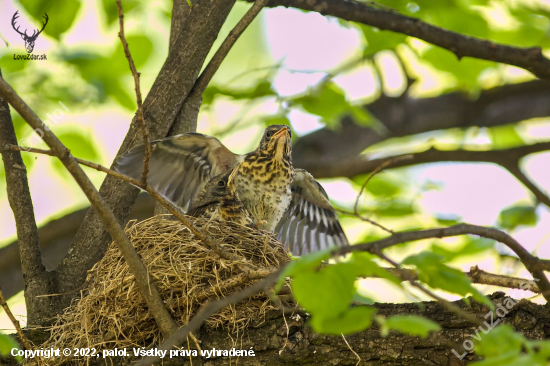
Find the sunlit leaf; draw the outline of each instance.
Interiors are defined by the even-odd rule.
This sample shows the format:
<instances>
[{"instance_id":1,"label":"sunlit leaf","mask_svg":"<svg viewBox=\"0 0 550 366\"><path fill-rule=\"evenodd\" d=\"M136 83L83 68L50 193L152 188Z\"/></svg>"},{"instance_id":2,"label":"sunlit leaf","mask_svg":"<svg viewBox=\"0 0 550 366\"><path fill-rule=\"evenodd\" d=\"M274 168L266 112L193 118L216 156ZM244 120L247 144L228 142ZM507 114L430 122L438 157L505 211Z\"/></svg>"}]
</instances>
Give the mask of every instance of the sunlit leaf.
<instances>
[{"instance_id":1,"label":"sunlit leaf","mask_svg":"<svg viewBox=\"0 0 550 366\"><path fill-rule=\"evenodd\" d=\"M432 252L443 257L443 262L448 262L455 259L460 257L478 254L494 248L494 240L483 238L468 238L465 244L459 247L460 248L448 249L445 245L433 244L431 248Z\"/></svg>"},{"instance_id":2,"label":"sunlit leaf","mask_svg":"<svg viewBox=\"0 0 550 366\"><path fill-rule=\"evenodd\" d=\"M342 117L347 114L352 114L353 106L348 103L344 91L335 84L333 83L326 83L320 88L312 90L308 95L293 99L293 103L300 105L307 112L321 117L324 123L330 128L336 128L339 124Z\"/></svg>"},{"instance_id":3,"label":"sunlit leaf","mask_svg":"<svg viewBox=\"0 0 550 366\"><path fill-rule=\"evenodd\" d=\"M392 50L396 48L399 44L405 43L407 36L403 34L389 31L382 31L377 28L361 24L358 24L362 32L367 44L364 54L369 56L379 52L383 50Z\"/></svg>"},{"instance_id":4,"label":"sunlit leaf","mask_svg":"<svg viewBox=\"0 0 550 366\"><path fill-rule=\"evenodd\" d=\"M387 336L390 330L395 330L403 333L426 338L430 331L437 331L441 329L440 325L428 319L419 316L411 315L397 315L384 319L382 318L378 319L382 326L382 330L381 332L383 336Z\"/></svg>"},{"instance_id":5,"label":"sunlit leaf","mask_svg":"<svg viewBox=\"0 0 550 366\"><path fill-rule=\"evenodd\" d=\"M311 323L314 330L319 333L336 335L345 334L352 334L363 330L369 327L372 323L373 316L376 312L375 308L364 306L357 306L339 314L333 317L313 317Z\"/></svg>"},{"instance_id":6,"label":"sunlit leaf","mask_svg":"<svg viewBox=\"0 0 550 366\"><path fill-rule=\"evenodd\" d=\"M475 300L492 308L494 307L491 301L477 290L471 283L467 276L462 271L449 267L443 263L443 257L430 252L421 252L421 253L407 257L402 264L410 264L415 266L418 273L418 279L433 288L440 289L465 296L471 293Z\"/></svg>"},{"instance_id":7,"label":"sunlit leaf","mask_svg":"<svg viewBox=\"0 0 550 366\"><path fill-rule=\"evenodd\" d=\"M110 25L118 19L118 11L116 1L106 0L102 0L102 5L106 18L106 25ZM134 0L124 0L121 2L124 16L127 16L139 3L138 1Z\"/></svg>"},{"instance_id":8,"label":"sunlit leaf","mask_svg":"<svg viewBox=\"0 0 550 366\"><path fill-rule=\"evenodd\" d=\"M5 356L11 355L11 350L15 348L16 349L20 349L19 345L13 338L8 335L0 333L0 355ZM20 356L16 356L18 357L14 357L19 361L22 361L22 357Z\"/></svg>"},{"instance_id":9,"label":"sunlit leaf","mask_svg":"<svg viewBox=\"0 0 550 366\"><path fill-rule=\"evenodd\" d=\"M506 125L493 127L487 129L494 149L502 149L524 145L525 143L516 130L515 125Z\"/></svg>"},{"instance_id":10,"label":"sunlit leaf","mask_svg":"<svg viewBox=\"0 0 550 366\"><path fill-rule=\"evenodd\" d=\"M530 206L515 206L506 209L502 211L499 215L499 225L503 228L508 230L512 230L521 225L529 226L533 226L537 224L538 218L536 211L536 207Z\"/></svg>"},{"instance_id":11,"label":"sunlit leaf","mask_svg":"<svg viewBox=\"0 0 550 366\"><path fill-rule=\"evenodd\" d=\"M59 40L61 34L67 31L72 25L76 18L81 5L79 0L40 1L23 0L20 2L28 13L35 19L36 26L39 27L38 30L42 28L41 22L44 22L44 13L48 15L49 19L47 24L43 31L46 34ZM30 28L27 33L32 34L32 30Z\"/></svg>"}]
</instances>

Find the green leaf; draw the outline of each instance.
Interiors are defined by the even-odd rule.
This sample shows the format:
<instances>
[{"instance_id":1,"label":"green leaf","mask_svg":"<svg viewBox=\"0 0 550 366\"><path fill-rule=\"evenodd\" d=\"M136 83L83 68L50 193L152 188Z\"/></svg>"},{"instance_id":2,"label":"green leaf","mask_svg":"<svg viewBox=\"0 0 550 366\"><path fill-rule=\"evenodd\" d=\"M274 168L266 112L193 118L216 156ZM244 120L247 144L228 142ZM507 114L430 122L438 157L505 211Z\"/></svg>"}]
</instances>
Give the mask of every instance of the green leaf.
<instances>
[{"instance_id":1,"label":"green leaf","mask_svg":"<svg viewBox=\"0 0 550 366\"><path fill-rule=\"evenodd\" d=\"M465 296L471 293L475 300L490 307L491 309L495 307L490 300L473 287L469 279L463 272L446 265L442 262L444 258L436 254L429 252L423 252L407 257L402 264L408 264L415 265L418 272L418 279L433 288L441 289L452 293L456 293Z\"/></svg>"},{"instance_id":2,"label":"green leaf","mask_svg":"<svg viewBox=\"0 0 550 366\"><path fill-rule=\"evenodd\" d=\"M443 262L448 262L460 257L478 254L480 253L494 248L495 241L490 239L484 238L475 238L477 239L468 238L465 244L458 248L451 250L447 249L445 246L441 246L437 244L433 244L431 248L432 252L443 257Z\"/></svg>"},{"instance_id":3,"label":"green leaf","mask_svg":"<svg viewBox=\"0 0 550 366\"><path fill-rule=\"evenodd\" d=\"M369 276L373 276L377 277L384 278L395 284L400 287L402 280L397 277L380 266L372 260L374 257L372 254L364 252L354 252L351 256L349 263L352 263L356 265L356 277L362 276L366 277Z\"/></svg>"},{"instance_id":4,"label":"green leaf","mask_svg":"<svg viewBox=\"0 0 550 366\"><path fill-rule=\"evenodd\" d=\"M86 160L93 161L98 158L98 154L93 143L92 143L82 135L78 133L74 132L65 132L57 135L63 144L70 150L72 155L79 158ZM59 159L54 159L53 164L54 168L61 174L68 174L66 169Z\"/></svg>"},{"instance_id":5,"label":"green leaf","mask_svg":"<svg viewBox=\"0 0 550 366\"><path fill-rule=\"evenodd\" d=\"M8 335L0 333L0 355L5 356L11 355L11 350L15 348L16 349L20 349L19 345L13 338ZM15 357L18 361L22 361L23 358L20 356Z\"/></svg>"},{"instance_id":6,"label":"green leaf","mask_svg":"<svg viewBox=\"0 0 550 366\"><path fill-rule=\"evenodd\" d=\"M455 78L459 88L472 89L478 89L478 78L483 71L489 68L497 66L494 62L487 61L470 58L464 58L460 60L451 51L437 47L432 47L422 55L422 59L438 69L452 74Z\"/></svg>"},{"instance_id":7,"label":"green leaf","mask_svg":"<svg viewBox=\"0 0 550 366\"><path fill-rule=\"evenodd\" d=\"M386 334L381 334L385 337L390 330L396 330L402 333L418 336L425 338L427 337L430 331L437 331L441 329L440 325L432 321L422 317L413 315L395 315L397 316L392 316L384 320L385 330Z\"/></svg>"},{"instance_id":8,"label":"green leaf","mask_svg":"<svg viewBox=\"0 0 550 366\"><path fill-rule=\"evenodd\" d=\"M346 99L345 93L335 84L331 82L325 84L321 87L310 91L308 95L294 99L293 102L301 106L307 112L321 117L322 121L330 128L336 128L339 124L342 116L352 113L353 108Z\"/></svg>"},{"instance_id":9,"label":"green leaf","mask_svg":"<svg viewBox=\"0 0 550 366\"><path fill-rule=\"evenodd\" d=\"M389 31L383 31L377 28L361 24L357 24L362 32L367 44L367 46L364 52L364 55L371 56L383 50L393 50L400 44L405 43L407 36L402 34Z\"/></svg>"},{"instance_id":10,"label":"green leaf","mask_svg":"<svg viewBox=\"0 0 550 366\"><path fill-rule=\"evenodd\" d=\"M525 341L525 338L520 334L514 331L513 327L507 324L503 324L496 327L486 334L481 335L480 340L474 339L475 349L476 353L482 356L489 357L499 356L504 353L513 352L517 354L521 353L522 345Z\"/></svg>"},{"instance_id":11,"label":"green leaf","mask_svg":"<svg viewBox=\"0 0 550 366\"><path fill-rule=\"evenodd\" d=\"M45 12L49 18L47 25L42 32L58 40L60 39L60 35L68 30L72 25L77 16L78 11L81 5L80 1L76 0L41 1L22 0L20 2L28 13L36 20L36 25L40 30L42 27L41 22L43 22ZM30 28L27 33L32 34Z\"/></svg>"},{"instance_id":12,"label":"green leaf","mask_svg":"<svg viewBox=\"0 0 550 366\"><path fill-rule=\"evenodd\" d=\"M500 226L505 229L510 230L514 229L520 225L531 226L535 226L538 220L538 217L536 213L536 207L528 206L516 206L503 210L499 215L498 221Z\"/></svg>"},{"instance_id":13,"label":"green leaf","mask_svg":"<svg viewBox=\"0 0 550 366\"><path fill-rule=\"evenodd\" d=\"M0 64L5 75L9 73L12 73L23 70L26 66L26 65L30 63L20 60L14 60L14 57L12 53L4 55L1 59L0 57ZM23 44L20 45L23 46Z\"/></svg>"},{"instance_id":14,"label":"green leaf","mask_svg":"<svg viewBox=\"0 0 550 366\"><path fill-rule=\"evenodd\" d=\"M333 318L348 310L355 291L356 268L354 264L346 263L340 263L337 265L325 267L315 272L305 272L298 275L295 274L292 283L293 294L300 305L310 312L314 317L327 318Z\"/></svg>"},{"instance_id":15,"label":"green leaf","mask_svg":"<svg viewBox=\"0 0 550 366\"><path fill-rule=\"evenodd\" d=\"M364 296L361 294L357 292L356 292L353 296L352 300L360 303L370 305L374 304L374 300L371 299L371 298Z\"/></svg>"},{"instance_id":16,"label":"green leaf","mask_svg":"<svg viewBox=\"0 0 550 366\"><path fill-rule=\"evenodd\" d=\"M98 158L98 154L96 150L95 146L90 140L85 138L82 133L70 132L66 132L64 133L60 133L56 136L62 141L64 145L70 149L73 156L81 158L87 160L94 160Z\"/></svg>"},{"instance_id":17,"label":"green leaf","mask_svg":"<svg viewBox=\"0 0 550 366\"><path fill-rule=\"evenodd\" d=\"M394 217L410 215L416 212L415 211L412 203L395 200L391 200L391 201L381 204L377 207L371 210L371 212L376 214L380 216Z\"/></svg>"},{"instance_id":18,"label":"green leaf","mask_svg":"<svg viewBox=\"0 0 550 366\"><path fill-rule=\"evenodd\" d=\"M136 68L143 66L153 51L153 43L146 35L131 35L126 37L129 49ZM120 67L128 73L131 73L127 59L124 53L124 50L121 42L119 42L116 50L112 57L112 62Z\"/></svg>"},{"instance_id":19,"label":"green leaf","mask_svg":"<svg viewBox=\"0 0 550 366\"><path fill-rule=\"evenodd\" d=\"M370 327L373 316L376 312L375 308L364 306L357 306L334 317L319 317L313 316L311 322L312 328L318 333L338 335L343 334L350 334L358 332Z\"/></svg>"},{"instance_id":20,"label":"green leaf","mask_svg":"<svg viewBox=\"0 0 550 366\"><path fill-rule=\"evenodd\" d=\"M226 96L236 100L251 99L255 99L264 97L278 95L273 89L271 82L265 79L261 79L257 84L250 88L244 89L239 89L214 86L208 86L203 95L203 104L208 105L212 104L217 96Z\"/></svg>"},{"instance_id":21,"label":"green leaf","mask_svg":"<svg viewBox=\"0 0 550 366\"><path fill-rule=\"evenodd\" d=\"M500 126L488 128L488 132L491 139L493 148L496 149L502 149L520 146L523 146L525 143L516 130L516 127L513 125L507 125L503 126Z\"/></svg>"},{"instance_id":22,"label":"green leaf","mask_svg":"<svg viewBox=\"0 0 550 366\"><path fill-rule=\"evenodd\" d=\"M376 175L370 179L366 187L367 191L375 196L384 197L391 197L395 196L399 194L403 191L403 185L397 181L392 179L386 175ZM365 181L371 174L361 174L363 175L356 176L352 178L353 182L359 186L363 185Z\"/></svg>"},{"instance_id":23,"label":"green leaf","mask_svg":"<svg viewBox=\"0 0 550 366\"><path fill-rule=\"evenodd\" d=\"M320 254L314 253L304 257L294 263L290 263L284 275L292 275L293 279L291 283L293 294L298 303L306 309L311 315L311 325L316 332L329 334L352 333L362 330L371 325L375 309L363 306L355 307L350 307L352 299L372 301L357 294L355 284L356 279L360 273L369 272L386 272L374 263L366 252L363 256L352 256L349 261L319 268L320 261L330 258L331 250L326 250Z\"/></svg>"},{"instance_id":24,"label":"green leaf","mask_svg":"<svg viewBox=\"0 0 550 366\"><path fill-rule=\"evenodd\" d=\"M112 0L102 0L102 5L106 18L106 25L110 25L118 19L118 11L116 1ZM127 16L140 2L133 0L125 0L121 2L124 16Z\"/></svg>"}]
</instances>

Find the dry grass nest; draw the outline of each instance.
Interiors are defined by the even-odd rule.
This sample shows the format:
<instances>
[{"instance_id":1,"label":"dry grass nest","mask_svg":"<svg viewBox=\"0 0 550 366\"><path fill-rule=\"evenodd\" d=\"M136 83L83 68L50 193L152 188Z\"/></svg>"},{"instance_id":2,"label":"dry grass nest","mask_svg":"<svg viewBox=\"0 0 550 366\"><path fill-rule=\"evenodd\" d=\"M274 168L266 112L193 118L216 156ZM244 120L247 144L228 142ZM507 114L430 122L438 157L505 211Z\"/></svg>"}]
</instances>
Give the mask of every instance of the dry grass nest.
<instances>
[{"instance_id":1,"label":"dry grass nest","mask_svg":"<svg viewBox=\"0 0 550 366\"><path fill-rule=\"evenodd\" d=\"M209 249L180 222L157 216L139 223L131 222L125 231L140 255L174 320L180 325L186 324L206 301L225 296L252 284L253 280L237 281L238 267L244 263L252 263L261 268L277 267L290 260L289 256L281 244L270 234L238 225L213 222L203 219L190 218L204 233L217 240L223 248L237 257L237 261L225 260ZM80 292L82 297L74 302L50 329L51 337L42 347L64 349L84 348L107 349L148 346L158 344L162 337L143 298L139 293L132 274L116 245L112 243L103 259L89 271L86 288ZM229 306L207 320L205 324L207 331L222 327L239 336L249 324L259 324L264 320L266 312L274 308L266 295L258 294L248 300L233 306ZM47 364L52 364L52 359L46 360ZM59 362L70 361L59 359Z\"/></svg>"}]
</instances>

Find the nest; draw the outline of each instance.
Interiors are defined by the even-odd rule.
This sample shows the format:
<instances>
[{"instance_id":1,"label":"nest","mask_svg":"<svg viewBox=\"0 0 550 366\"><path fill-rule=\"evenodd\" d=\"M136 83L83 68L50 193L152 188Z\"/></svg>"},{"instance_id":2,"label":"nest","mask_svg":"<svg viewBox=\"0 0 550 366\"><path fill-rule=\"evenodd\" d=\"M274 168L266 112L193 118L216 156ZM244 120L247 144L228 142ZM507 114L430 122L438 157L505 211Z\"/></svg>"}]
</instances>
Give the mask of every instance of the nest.
<instances>
[{"instance_id":1,"label":"nest","mask_svg":"<svg viewBox=\"0 0 550 366\"><path fill-rule=\"evenodd\" d=\"M255 281L236 281L234 276L240 273L238 266L244 263L253 263L259 267L277 267L288 261L289 257L282 245L270 234L235 224L222 224L204 219L189 218L205 233L216 240L239 260L233 261L222 259L199 240L179 221L167 220L160 215L138 223L132 222L126 229L126 233L139 254L173 318L180 326L186 324L206 301L226 296L249 285ZM72 304L50 329L52 337L41 347L46 348L93 348L97 350L158 345L162 336L143 298L139 293L132 274L116 245L112 242L104 258L89 271L86 288L81 292L81 297ZM266 295L258 294L246 301L226 308L206 321L205 325L207 332L223 326L230 333L239 335L251 324L260 324L264 321L266 312L274 308ZM69 361L67 358L54 360L58 363ZM51 366L52 358L42 360ZM70 361L78 362L73 357Z\"/></svg>"}]
</instances>

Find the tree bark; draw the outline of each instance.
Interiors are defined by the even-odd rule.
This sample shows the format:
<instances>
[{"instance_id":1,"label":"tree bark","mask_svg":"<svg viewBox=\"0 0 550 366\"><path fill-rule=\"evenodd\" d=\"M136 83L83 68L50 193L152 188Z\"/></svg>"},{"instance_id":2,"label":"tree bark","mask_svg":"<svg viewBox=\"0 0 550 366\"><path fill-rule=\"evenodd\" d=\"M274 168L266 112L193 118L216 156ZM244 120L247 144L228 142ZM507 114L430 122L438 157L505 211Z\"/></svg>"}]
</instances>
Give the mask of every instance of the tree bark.
<instances>
[{"instance_id":1,"label":"tree bark","mask_svg":"<svg viewBox=\"0 0 550 366\"><path fill-rule=\"evenodd\" d=\"M375 304L378 316L387 317L394 315L419 315L436 322L443 328L437 332L432 332L426 339L416 336L411 336L393 331L386 337L381 336L379 327L376 322L367 330L345 337L349 347L341 336L318 335L307 324L307 314L300 311L299 316L287 314L284 319L279 311L268 313L263 323L250 326L244 334L229 336L228 329L218 329L212 332L203 331L199 336L202 350L229 350L233 348L240 350L254 350L255 357L239 357L238 365L388 365L408 365L412 366L441 365L461 366L479 358L474 353L467 353L461 360L452 352L453 348L460 357L465 353L462 345L465 340L471 340L470 334L476 335L476 329L482 338L485 334L470 323L458 317L444 308L436 302L392 304L387 303ZM486 318L487 324L509 324L530 340L550 339L550 315L546 306L533 303L527 300L513 300L516 304L502 319L495 313ZM232 365L237 362L236 357L195 357L192 365ZM471 300L469 305L463 300L453 302L463 309L482 318L490 314L490 309ZM489 296L495 305L502 304L505 309L511 300L500 291ZM163 366L190 364L188 357L171 359L167 356L163 360ZM128 357L116 360L116 364L130 365L134 359ZM90 365L103 365L105 360L98 361L91 359ZM350 346L360 359L351 351Z\"/></svg>"},{"instance_id":2,"label":"tree bark","mask_svg":"<svg viewBox=\"0 0 550 366\"><path fill-rule=\"evenodd\" d=\"M24 275L25 296L28 313L28 323L37 324L43 321L50 313L52 309L52 303L46 298L41 298L36 296L44 294L51 288L51 276L46 270L43 264L40 251L38 231L34 214L34 210L27 179L27 171L20 152L12 152L6 151L1 154L6 174L6 185L8 200L14 215L19 242L15 252L20 255L16 263L21 265ZM8 104L4 99L0 97L0 145L17 144L17 139L12 121Z\"/></svg>"},{"instance_id":3,"label":"tree bark","mask_svg":"<svg viewBox=\"0 0 550 366\"><path fill-rule=\"evenodd\" d=\"M217 1L201 0L194 3L194 7L187 7L183 15L185 19L166 61L143 104L144 114L151 140L166 136L185 98L193 86L204 61L219 31L234 3L234 0L221 0ZM90 210L71 244L67 255L56 270L57 292L65 294L55 298L58 304L57 311L59 312L70 304L76 290L84 283L88 270L102 257L111 239L94 211ZM111 177L107 177L99 190L113 211L118 221L122 223L126 221L130 210L139 192L137 188ZM117 157L141 140L141 131L134 117L128 133L119 150Z\"/></svg>"},{"instance_id":4,"label":"tree bark","mask_svg":"<svg viewBox=\"0 0 550 366\"><path fill-rule=\"evenodd\" d=\"M456 128L481 127L492 127L515 123L533 118L550 116L550 82L537 80L516 84L505 85L482 91L477 99L472 99L459 91L430 98L413 98L405 94L399 97L391 97L383 96L374 102L363 107L379 119L389 132L385 135L379 134L372 129L355 124L349 116L342 119L341 128L334 130L324 128L300 138L293 148L293 161L295 166L306 169L317 178L331 176L326 173L334 166L351 157L355 157L370 146L390 138L408 136L432 131Z\"/></svg>"}]
</instances>

